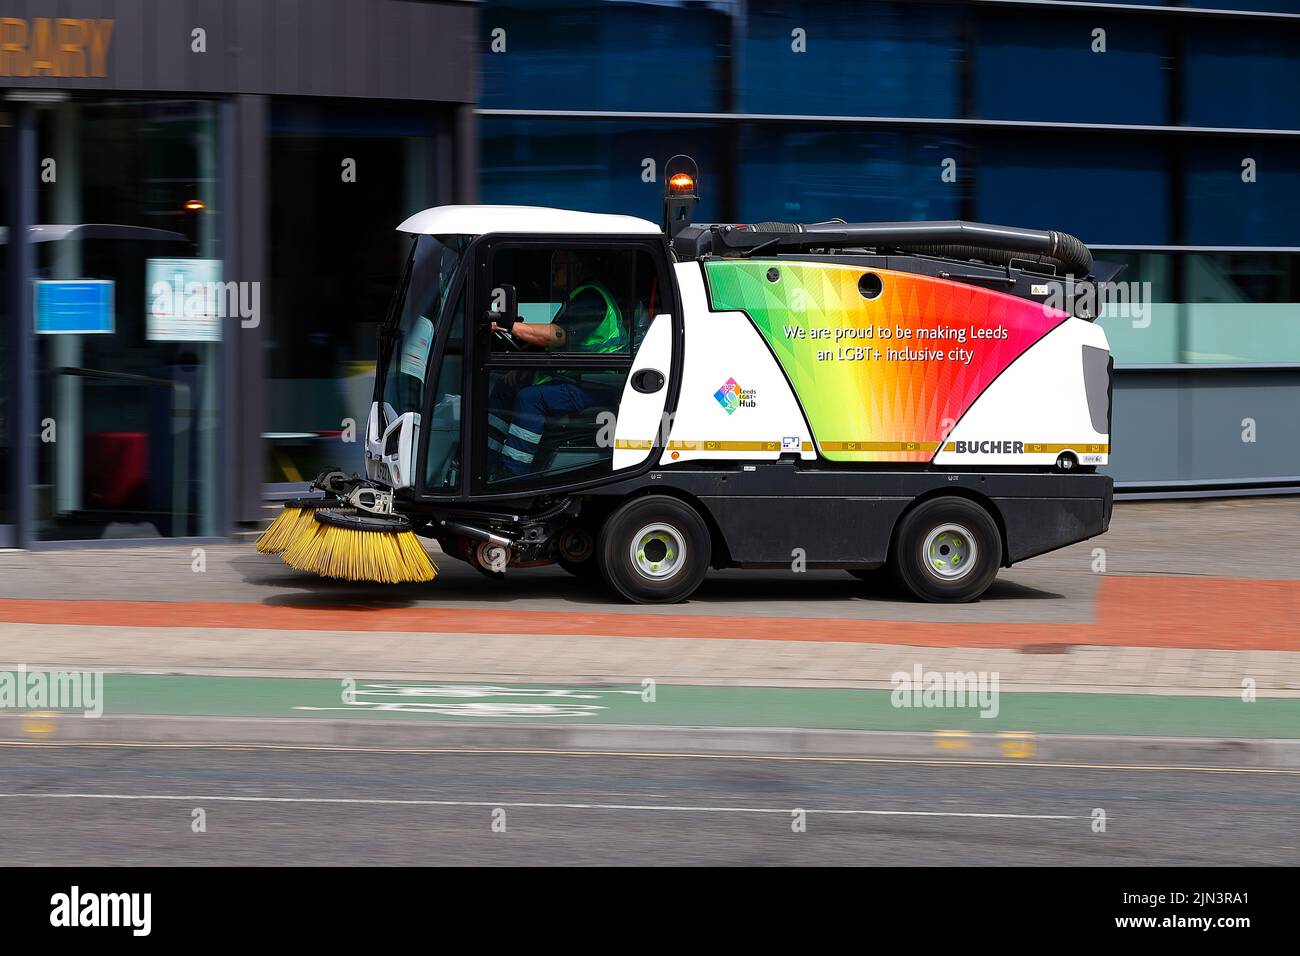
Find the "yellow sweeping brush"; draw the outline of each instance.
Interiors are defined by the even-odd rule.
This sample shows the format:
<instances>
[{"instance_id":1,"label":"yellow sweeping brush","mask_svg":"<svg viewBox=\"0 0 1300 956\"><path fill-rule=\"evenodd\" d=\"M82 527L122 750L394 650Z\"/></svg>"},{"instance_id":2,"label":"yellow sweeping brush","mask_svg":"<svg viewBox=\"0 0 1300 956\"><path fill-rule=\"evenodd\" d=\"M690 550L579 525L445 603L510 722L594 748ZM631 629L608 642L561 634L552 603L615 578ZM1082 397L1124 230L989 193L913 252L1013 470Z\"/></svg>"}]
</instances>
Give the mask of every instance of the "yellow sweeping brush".
<instances>
[{"instance_id":1,"label":"yellow sweeping brush","mask_svg":"<svg viewBox=\"0 0 1300 956\"><path fill-rule=\"evenodd\" d=\"M299 570L312 571L323 576L352 581L386 583L423 582L433 580L437 572L426 551L406 520L398 516L365 515L348 509L319 509L313 512L315 528L302 532L281 556L286 563Z\"/></svg>"},{"instance_id":2,"label":"yellow sweeping brush","mask_svg":"<svg viewBox=\"0 0 1300 956\"><path fill-rule=\"evenodd\" d=\"M312 497L287 500L275 520L265 529L256 542L256 550L261 553L281 554L294 544L300 537L314 532L317 525L315 521L315 510L322 507L337 506L338 502L335 498Z\"/></svg>"}]
</instances>

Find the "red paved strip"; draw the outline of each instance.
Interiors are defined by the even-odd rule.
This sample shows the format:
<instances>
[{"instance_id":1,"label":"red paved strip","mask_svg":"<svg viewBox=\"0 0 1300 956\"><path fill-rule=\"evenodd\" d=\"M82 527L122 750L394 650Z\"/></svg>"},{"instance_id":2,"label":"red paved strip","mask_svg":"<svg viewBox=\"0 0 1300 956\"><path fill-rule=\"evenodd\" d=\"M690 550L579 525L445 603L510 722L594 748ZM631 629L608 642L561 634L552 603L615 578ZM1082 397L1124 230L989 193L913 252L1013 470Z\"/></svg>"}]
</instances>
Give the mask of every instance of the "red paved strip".
<instances>
[{"instance_id":1,"label":"red paved strip","mask_svg":"<svg viewBox=\"0 0 1300 956\"><path fill-rule=\"evenodd\" d=\"M422 608L301 608L250 603L27 600L0 600L0 621L57 625L228 628L349 631L361 633L462 633L694 638L864 643L985 648L1018 648L1026 645L1063 644L1300 651L1300 582L1156 577L1106 577L1100 583L1096 624L1024 624L904 622L871 620L631 613Z\"/></svg>"},{"instance_id":2,"label":"red paved strip","mask_svg":"<svg viewBox=\"0 0 1300 956\"><path fill-rule=\"evenodd\" d=\"M1124 635L1124 641L1103 640L1096 643L1159 647L1184 647L1243 650L1250 649L1300 651L1300 580L1260 580L1250 579L1120 576L1103 578L1099 592L1095 631Z\"/></svg>"}]
</instances>

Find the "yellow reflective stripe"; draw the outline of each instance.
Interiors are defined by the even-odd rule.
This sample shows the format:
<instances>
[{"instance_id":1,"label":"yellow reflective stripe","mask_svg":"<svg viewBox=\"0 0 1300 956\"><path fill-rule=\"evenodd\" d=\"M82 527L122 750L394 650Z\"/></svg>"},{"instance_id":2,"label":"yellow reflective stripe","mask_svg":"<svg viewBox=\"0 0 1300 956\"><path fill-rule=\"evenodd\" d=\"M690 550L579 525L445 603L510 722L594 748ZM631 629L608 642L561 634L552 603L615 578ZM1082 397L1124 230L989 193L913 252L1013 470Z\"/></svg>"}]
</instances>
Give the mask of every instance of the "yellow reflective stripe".
<instances>
[{"instance_id":1,"label":"yellow reflective stripe","mask_svg":"<svg viewBox=\"0 0 1300 956\"><path fill-rule=\"evenodd\" d=\"M674 440L667 443L668 450L742 451L782 451L782 440L768 441L686 440L684 440ZM653 447L653 441L649 439L617 439L615 443L615 449L634 450L645 450ZM806 441L801 444L801 451L814 451L812 443Z\"/></svg>"},{"instance_id":2,"label":"yellow reflective stripe","mask_svg":"<svg viewBox=\"0 0 1300 956\"><path fill-rule=\"evenodd\" d=\"M856 452L923 452L932 454L941 450L947 452L955 452L955 443L913 442L826 441L818 443L822 451ZM782 451L782 441L677 440L667 444L668 450L739 451ZM1023 443L1024 453L1059 453L1066 450L1088 454L1109 454L1109 444L1051 444ZM655 446L652 439L617 439L614 448L624 450L649 450ZM813 442L803 441L800 450L805 452L814 450Z\"/></svg>"},{"instance_id":3,"label":"yellow reflective stripe","mask_svg":"<svg viewBox=\"0 0 1300 956\"><path fill-rule=\"evenodd\" d=\"M733 451L750 451L779 452L783 449L781 440L771 441L683 440L685 441L670 441L667 446L669 450ZM813 450L811 442L804 442L801 449L807 451Z\"/></svg>"},{"instance_id":4,"label":"yellow reflective stripe","mask_svg":"<svg viewBox=\"0 0 1300 956\"><path fill-rule=\"evenodd\" d=\"M1066 451L1090 454L1109 454L1109 445L1092 443L1080 444L1066 444L1032 443L1024 442L1023 447L1023 454L1055 454ZM946 452L956 452L955 442L950 441L943 445L942 450Z\"/></svg>"},{"instance_id":5,"label":"yellow reflective stripe","mask_svg":"<svg viewBox=\"0 0 1300 956\"><path fill-rule=\"evenodd\" d=\"M823 451L900 452L922 452L933 453L939 451L939 443L933 442L896 442L844 441L820 441L819 445Z\"/></svg>"}]
</instances>

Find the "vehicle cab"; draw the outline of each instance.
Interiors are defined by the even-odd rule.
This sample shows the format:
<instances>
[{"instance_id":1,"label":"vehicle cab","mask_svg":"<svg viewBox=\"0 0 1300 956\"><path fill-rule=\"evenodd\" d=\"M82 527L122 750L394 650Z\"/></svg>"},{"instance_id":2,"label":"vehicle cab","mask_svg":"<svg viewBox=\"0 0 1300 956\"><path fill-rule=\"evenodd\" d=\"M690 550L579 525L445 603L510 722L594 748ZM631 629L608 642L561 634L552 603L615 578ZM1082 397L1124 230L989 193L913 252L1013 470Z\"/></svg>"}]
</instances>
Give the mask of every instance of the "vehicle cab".
<instances>
[{"instance_id":1,"label":"vehicle cab","mask_svg":"<svg viewBox=\"0 0 1300 956\"><path fill-rule=\"evenodd\" d=\"M513 206L446 206L417 213L398 228L414 237L367 425L367 475L412 499L439 502L533 497L567 491L649 463L651 446L615 461L619 411L656 426L637 430L640 440L653 442L670 395L671 371L682 328L666 238L654 223L632 217ZM524 341L531 329L560 328L563 339L540 346ZM513 420L523 392L529 414L524 422Z\"/></svg>"}]
</instances>

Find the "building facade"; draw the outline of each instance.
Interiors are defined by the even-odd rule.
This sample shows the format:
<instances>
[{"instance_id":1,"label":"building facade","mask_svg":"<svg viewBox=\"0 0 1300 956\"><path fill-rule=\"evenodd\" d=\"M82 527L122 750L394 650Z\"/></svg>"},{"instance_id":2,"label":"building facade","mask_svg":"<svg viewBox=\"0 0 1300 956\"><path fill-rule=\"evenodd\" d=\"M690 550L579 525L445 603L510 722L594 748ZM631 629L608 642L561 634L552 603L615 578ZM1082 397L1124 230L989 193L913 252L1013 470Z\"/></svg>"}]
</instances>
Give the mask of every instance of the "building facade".
<instances>
[{"instance_id":1,"label":"building facade","mask_svg":"<svg viewBox=\"0 0 1300 956\"><path fill-rule=\"evenodd\" d=\"M526 203L659 217L661 163L679 152L701 165L700 221L968 219L1069 231L1128 268L1102 316L1116 356L1112 474L1129 491L1263 490L1300 485L1300 113L1300 0L1198 0L1136 3L1041 0L602 0L0 0L0 546L213 537L262 519L266 499L289 494L325 466L362 467L357 428L370 392L376 330L401 264L402 243L392 227L413 210L445 202ZM191 283L217 292L191 300Z\"/></svg>"},{"instance_id":2,"label":"building facade","mask_svg":"<svg viewBox=\"0 0 1300 956\"><path fill-rule=\"evenodd\" d=\"M486 202L539 202L654 217L661 189L646 164L685 151L701 162L704 221L965 219L1068 231L1093 246L1098 258L1128 263L1102 317L1116 356L1112 474L1129 491L1267 488L1300 482L1300 97L1300 2L1292 0L1196 0L1134 3L991 0L958 3L827 0L671 0L632 2L489 0L481 9L480 192Z\"/></svg>"},{"instance_id":3,"label":"building facade","mask_svg":"<svg viewBox=\"0 0 1300 956\"><path fill-rule=\"evenodd\" d=\"M377 330L405 254L394 228L412 209L473 198L475 16L473 4L393 0L6 0L0 7L0 445L0 546L214 536L262 518L268 487L310 479L324 463L360 467L360 444L345 440L363 408Z\"/></svg>"}]
</instances>

